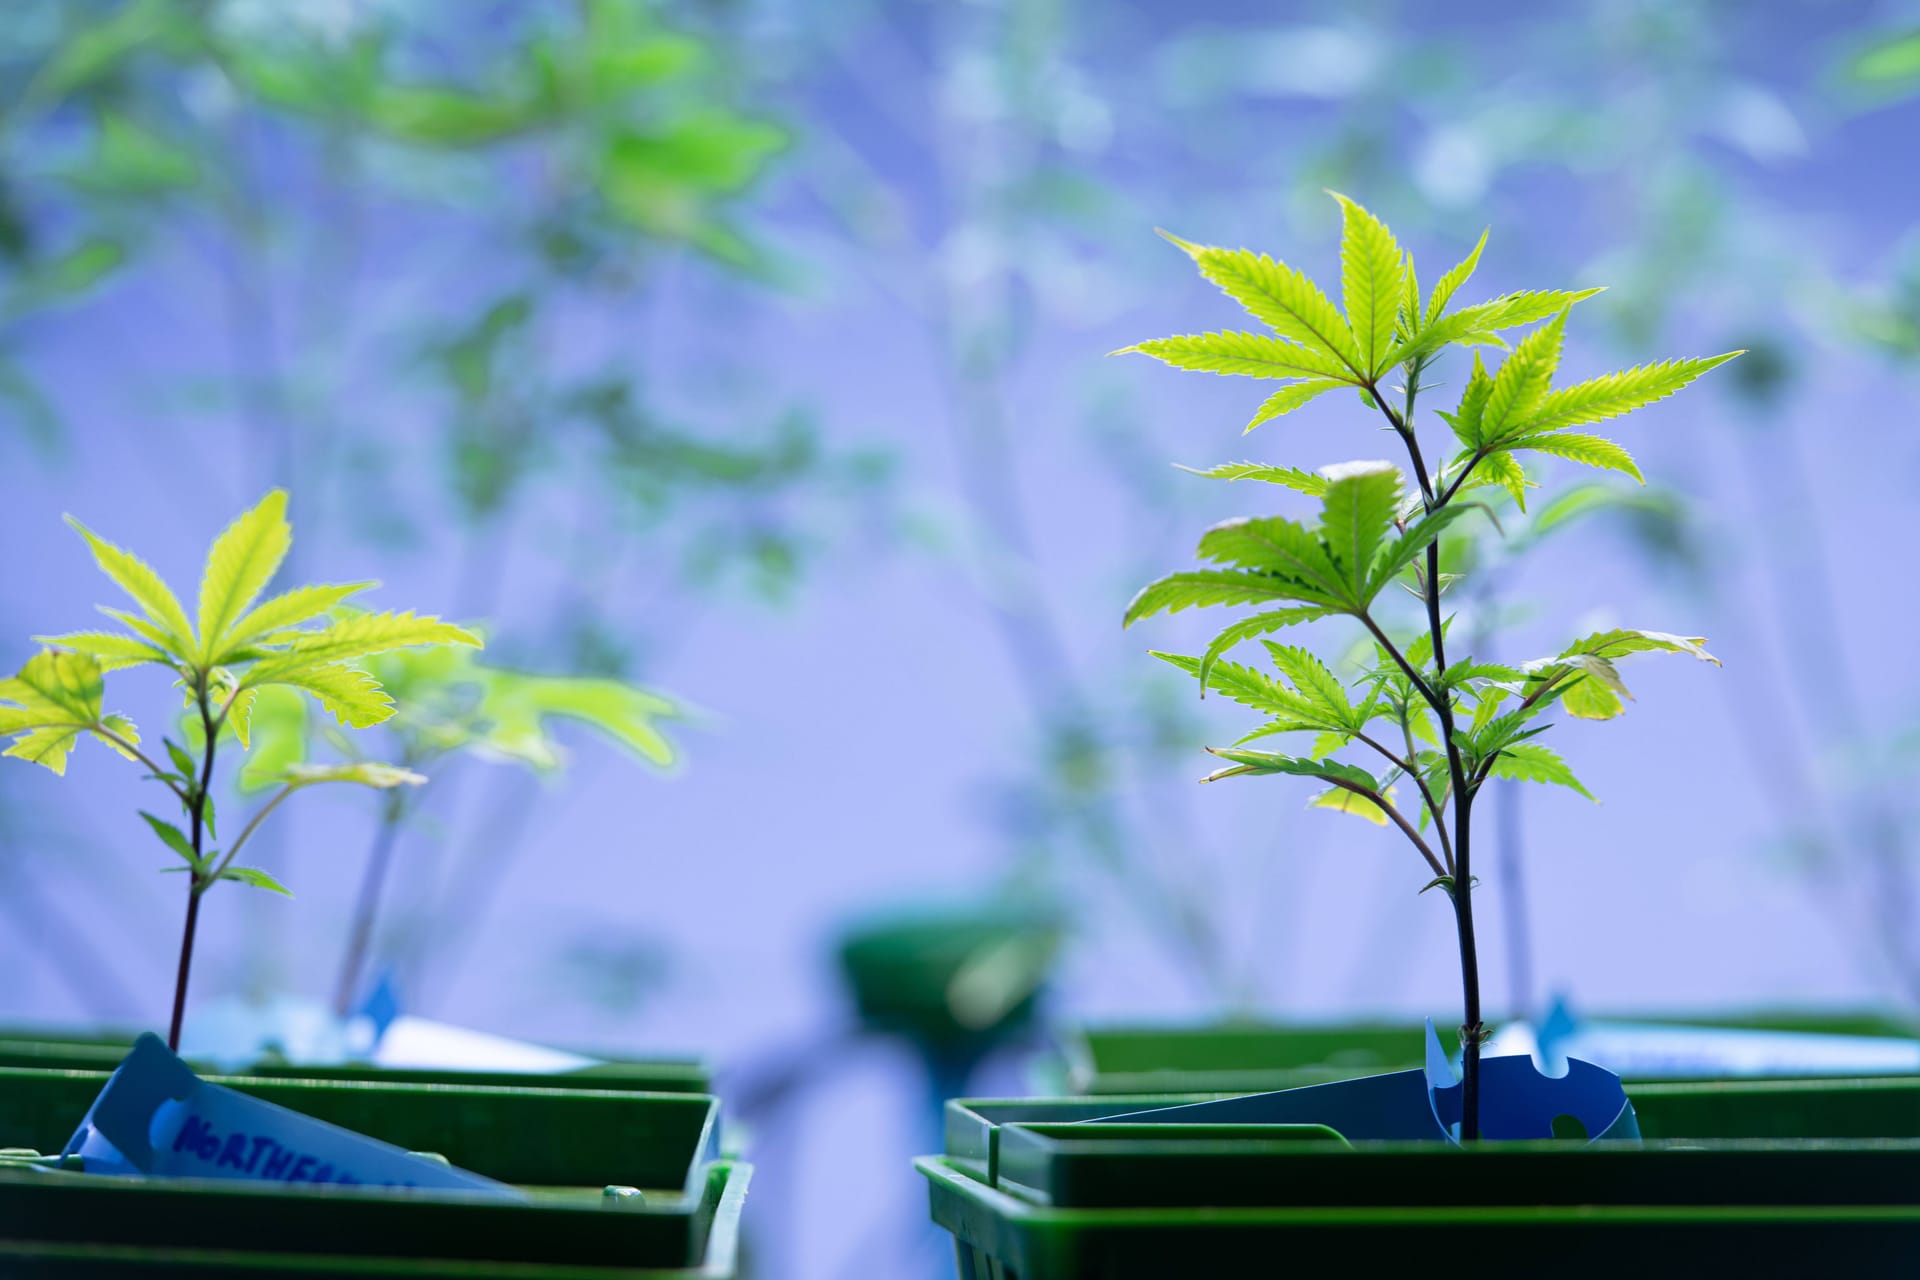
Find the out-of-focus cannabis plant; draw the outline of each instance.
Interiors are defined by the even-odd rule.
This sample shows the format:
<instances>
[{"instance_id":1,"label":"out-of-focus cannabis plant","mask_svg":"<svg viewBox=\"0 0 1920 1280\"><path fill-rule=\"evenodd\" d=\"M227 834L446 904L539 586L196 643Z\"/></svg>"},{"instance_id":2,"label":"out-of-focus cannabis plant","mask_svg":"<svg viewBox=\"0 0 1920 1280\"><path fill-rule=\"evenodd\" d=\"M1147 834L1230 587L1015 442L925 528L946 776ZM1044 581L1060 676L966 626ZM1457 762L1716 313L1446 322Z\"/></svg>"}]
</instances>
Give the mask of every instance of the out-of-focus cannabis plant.
<instances>
[{"instance_id":1,"label":"out-of-focus cannabis plant","mask_svg":"<svg viewBox=\"0 0 1920 1280\"><path fill-rule=\"evenodd\" d=\"M563 721L581 725L656 768L673 765L678 754L660 726L684 713L678 703L653 690L611 678L545 675L492 667L476 661L470 649L443 647L386 653L369 660L367 670L399 702L396 712L382 724L382 754L406 771L424 770L453 755L514 765L546 778L564 770L568 755L553 733ZM379 821L357 893L334 995L335 1013L346 1017L361 992L364 972L372 952L377 917L395 846L417 809L408 790L395 788L382 795ZM291 690L264 691L254 717L254 759L237 779L242 791L262 791L286 768L307 766L310 731L307 701ZM324 722L317 728L329 747L350 766L364 764L363 739Z\"/></svg>"},{"instance_id":2,"label":"out-of-focus cannabis plant","mask_svg":"<svg viewBox=\"0 0 1920 1280\"><path fill-rule=\"evenodd\" d=\"M1213 689L1270 717L1232 746L1208 749L1229 763L1204 780L1283 773L1329 784L1313 803L1396 825L1452 900L1459 943L1464 1007L1462 1141L1479 1135L1479 1053L1484 1038L1473 915L1472 806L1482 784L1495 775L1586 790L1559 756L1537 740L1553 707L1579 718L1612 719L1629 695L1615 664L1633 653L1668 650L1712 661L1701 638L1618 628L1580 638L1552 656L1510 665L1448 655L1442 539L1449 528L1492 512L1473 492L1494 484L1524 502L1526 453L1544 454L1641 477L1630 454L1613 441L1574 430L1662 399L1736 354L1661 362L1554 388L1570 307L1595 292L1525 291L1449 311L1453 298L1472 276L1487 236L1423 296L1412 262L1383 223L1339 195L1343 216L1341 259L1344 313L1303 273L1266 255L1175 241L1206 276L1271 331L1217 332L1152 340L1129 347L1184 369L1278 380L1285 384L1260 406L1247 430L1348 387L1383 418L1405 449L1416 487L1389 461L1353 461L1313 471L1235 462L1200 473L1215 478L1263 480L1305 494L1321 504L1315 524L1273 515L1229 521L1205 533L1197 553L1216 567L1166 576L1144 588L1127 608L1125 622L1202 605L1275 605L1228 626L1199 657L1156 653ZM1456 408L1439 412L1454 440L1430 467L1414 418L1423 373L1451 346L1505 345L1500 332L1543 321L1491 371L1478 353ZM1263 638L1299 623L1336 617L1355 619L1374 641L1371 660L1344 682L1308 650ZM1381 598L1397 585L1422 603L1424 617L1411 636L1386 617ZM1279 679L1223 658L1236 645L1261 638ZM1305 754L1283 754L1247 746L1263 737L1312 734ZM1403 779L1417 794L1419 825L1396 804ZM1386 766L1379 774L1339 756L1359 751Z\"/></svg>"},{"instance_id":3,"label":"out-of-focus cannabis plant","mask_svg":"<svg viewBox=\"0 0 1920 1280\"><path fill-rule=\"evenodd\" d=\"M37 638L47 646L0 688L0 734L16 735L5 753L63 774L71 748L90 735L144 768L174 795L188 828L142 811L151 832L185 864L164 869L187 873L188 895L168 1042L178 1048L201 899L217 882L232 881L287 894L268 872L235 861L266 817L295 791L326 782L348 782L387 790L424 783L423 776L397 765L363 760L327 765L288 764L272 775L276 789L223 850L218 848L212 792L218 747L230 735L244 752L250 747L252 713L264 690L284 688L313 698L344 727L360 729L389 719L396 705L379 680L355 663L372 655L406 647L480 643L470 632L432 616L387 612L332 617L332 610L373 583L302 586L259 600L292 545L284 492L276 490L234 521L213 543L203 572L196 618L190 619L173 591L148 564L71 519L100 567L139 609L103 608L125 631L81 631ZM166 765L147 755L132 720L103 710L105 676L112 671L153 664L172 673L189 709L186 744L163 737Z\"/></svg>"}]
</instances>

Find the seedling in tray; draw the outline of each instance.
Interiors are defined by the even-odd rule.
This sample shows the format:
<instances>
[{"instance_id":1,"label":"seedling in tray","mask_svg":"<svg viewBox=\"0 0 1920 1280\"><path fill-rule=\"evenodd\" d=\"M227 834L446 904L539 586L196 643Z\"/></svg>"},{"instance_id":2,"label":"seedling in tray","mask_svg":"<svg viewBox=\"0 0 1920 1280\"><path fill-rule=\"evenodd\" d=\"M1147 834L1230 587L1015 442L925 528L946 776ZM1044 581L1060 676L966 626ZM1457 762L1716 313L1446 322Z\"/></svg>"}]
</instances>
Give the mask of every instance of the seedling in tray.
<instances>
[{"instance_id":1,"label":"seedling in tray","mask_svg":"<svg viewBox=\"0 0 1920 1280\"><path fill-rule=\"evenodd\" d=\"M174 593L148 564L69 518L102 569L131 599L139 611L102 607L125 631L84 631L38 638L45 646L12 679L0 681L0 735L16 735L4 753L64 774L68 753L87 735L147 769L147 776L167 788L181 809L187 829L148 812L140 816L182 865L164 867L187 876L187 901L168 1042L178 1049L201 900L218 882L230 881L288 894L271 874L236 861L265 818L294 792L320 783L345 782L386 789L425 782L416 772L376 762L290 767L279 776L276 789L223 850L214 847L216 819L211 795L217 751L228 736L246 751L252 707L262 688L282 685L313 697L346 728L364 728L389 718L395 706L376 679L353 664L373 654L413 646L480 643L470 632L429 615L342 612L343 602L374 583L302 586L259 600L292 544L284 492L275 490L230 525L212 545L200 588L197 619L190 620ZM185 743L163 738L165 764L150 756L130 718L103 710L104 680L111 671L153 664L171 672L187 706Z\"/></svg>"},{"instance_id":2,"label":"seedling in tray","mask_svg":"<svg viewBox=\"0 0 1920 1280\"><path fill-rule=\"evenodd\" d=\"M1550 711L1603 721L1619 714L1628 695L1615 664L1632 653L1667 650L1714 662L1701 639L1645 630L1611 629L1576 640L1554 655L1509 666L1449 652L1441 540L1464 521L1492 518L1476 492L1495 485L1523 501L1527 460L1542 454L1642 478L1630 454L1611 440L1574 430L1660 400L1736 354L1665 361L1554 388L1570 307L1597 291L1524 291L1449 311L1474 271L1487 236L1423 296L1412 262L1385 225L1352 201L1336 195L1343 211L1341 258L1344 313L1303 273L1265 255L1174 241L1210 280L1265 325L1270 332L1217 332L1150 340L1129 348L1183 369L1277 380L1284 384L1259 407L1247 431L1336 391L1353 391L1403 446L1414 484L1387 461L1348 462L1315 471L1246 462L1224 464L1200 475L1267 482L1303 493L1322 505L1314 524L1272 515L1233 520L1207 531L1197 552L1211 567L1171 575L1144 588L1126 609L1125 622L1199 606L1261 605L1263 609L1222 630L1199 657L1156 653L1211 689L1270 717L1231 747L1208 748L1228 764L1205 779L1278 774L1310 778L1328 786L1313 803L1394 824L1418 851L1434 886L1450 897L1458 936L1464 1003L1461 1139L1478 1138L1482 1023L1474 926L1471 821L1475 796L1491 776L1583 788L1560 756L1538 740ZM1456 407L1437 413L1453 438L1440 450L1416 426L1415 408L1425 374L1452 346L1506 347L1501 332L1537 324L1491 368L1477 351ZM1374 642L1372 663L1344 682L1309 651L1264 638L1300 623L1338 617L1356 620ZM1396 585L1420 601L1423 622L1412 635L1395 630L1380 603ZM1228 650L1260 638L1279 677L1223 659ZM1305 752L1287 755L1248 745L1269 736L1309 734ZM1415 793L1412 816L1402 809L1401 782Z\"/></svg>"}]
</instances>

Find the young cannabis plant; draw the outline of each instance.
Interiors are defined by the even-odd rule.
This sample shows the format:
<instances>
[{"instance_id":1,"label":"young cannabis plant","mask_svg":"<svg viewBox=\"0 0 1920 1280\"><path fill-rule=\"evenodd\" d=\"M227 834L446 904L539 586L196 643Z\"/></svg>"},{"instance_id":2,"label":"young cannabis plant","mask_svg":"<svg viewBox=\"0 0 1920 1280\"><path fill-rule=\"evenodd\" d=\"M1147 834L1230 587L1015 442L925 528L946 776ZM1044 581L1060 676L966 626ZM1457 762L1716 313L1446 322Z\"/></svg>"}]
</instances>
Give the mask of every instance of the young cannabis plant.
<instances>
[{"instance_id":1,"label":"young cannabis plant","mask_svg":"<svg viewBox=\"0 0 1920 1280\"><path fill-rule=\"evenodd\" d=\"M1490 511L1468 495L1497 484L1525 506L1527 454L1544 454L1642 478L1631 456L1613 441L1574 430L1662 399L1738 353L1661 362L1554 388L1570 307L1597 291L1523 291L1449 311L1453 298L1473 275L1487 235L1423 297L1412 262L1385 225L1357 204L1336 194L1343 213L1341 260L1344 314L1305 274L1265 255L1171 240L1190 255L1202 274L1268 328L1268 333L1225 331L1152 340L1128 347L1183 369L1280 381L1246 427L1248 431L1334 390L1352 389L1401 441L1414 477L1411 491L1399 467L1384 461L1349 462L1315 472L1251 463L1229 463L1198 474L1267 482L1303 493L1321 504L1314 524L1273 515L1229 521L1204 534L1197 553L1214 567L1171 575L1145 587L1127 607L1125 622L1204 605L1272 605L1226 627L1198 657L1156 653L1214 690L1270 717L1232 747L1208 748L1228 764L1204 780L1281 773L1327 783L1315 803L1397 826L1454 905L1464 1003L1462 1141L1479 1137L1479 1057L1484 1038L1473 915L1472 806L1481 787L1494 776L1583 788L1560 756L1537 740L1553 707L1579 718L1611 719L1629 695L1615 664L1633 653L1668 650L1715 662L1698 638L1641 630L1609 630L1577 640L1553 656L1511 665L1448 657L1441 542L1449 528ZM1278 677L1223 659L1229 649L1300 623L1335 617L1355 619L1373 641L1373 663L1345 683L1307 650L1261 639ZM1424 374L1451 345L1507 347L1501 332L1542 321L1491 371L1477 352L1457 406L1437 414L1453 435L1447 450L1430 454L1414 420ZM1397 584L1423 603L1424 621L1411 640L1382 621L1381 596ZM1310 734L1304 753L1283 754L1246 745L1266 737ZM1395 802L1403 779L1418 796L1417 824ZM1340 757L1358 752L1371 768Z\"/></svg>"},{"instance_id":2,"label":"young cannabis plant","mask_svg":"<svg viewBox=\"0 0 1920 1280\"><path fill-rule=\"evenodd\" d=\"M371 655L412 646L480 643L471 633L436 618L389 612L331 616L341 603L374 583L304 586L258 601L292 545L284 492L275 490L230 525L213 543L203 572L196 619L190 620L174 593L149 565L68 518L88 544L98 565L138 606L138 612L101 607L127 629L37 637L46 646L11 680L0 681L0 735L18 735L4 753L63 773L70 749L88 735L146 768L148 777L169 788L183 811L188 831L148 812L140 814L157 838L185 864L164 869L187 873L188 897L169 1034L169 1046L178 1048L201 899L217 882L232 881L283 893L289 892L264 871L235 862L262 821L292 793L320 783L347 782L383 789L425 782L417 773L387 764L291 765L276 777L277 788L223 852L217 848L212 787L218 747L229 736L247 751L252 710L263 689L282 686L312 697L344 727L363 728L391 717L395 705L376 679L353 664ZM126 716L103 712L104 676L111 671L151 664L171 671L187 705L186 744L163 738L168 767L143 752L140 733Z\"/></svg>"}]
</instances>

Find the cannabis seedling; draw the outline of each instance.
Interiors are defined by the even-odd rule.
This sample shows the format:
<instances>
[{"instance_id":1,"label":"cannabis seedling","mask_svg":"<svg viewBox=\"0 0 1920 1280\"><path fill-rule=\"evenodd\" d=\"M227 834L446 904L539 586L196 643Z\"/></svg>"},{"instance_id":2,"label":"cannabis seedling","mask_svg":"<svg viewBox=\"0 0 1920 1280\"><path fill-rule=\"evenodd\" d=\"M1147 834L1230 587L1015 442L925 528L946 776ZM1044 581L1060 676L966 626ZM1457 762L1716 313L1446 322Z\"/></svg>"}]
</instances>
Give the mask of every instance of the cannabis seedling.
<instances>
[{"instance_id":1,"label":"cannabis seedling","mask_svg":"<svg viewBox=\"0 0 1920 1280\"><path fill-rule=\"evenodd\" d=\"M1197 554L1216 567L1170 575L1145 587L1126 609L1125 622L1199 606L1279 604L1227 626L1198 657L1155 653L1212 689L1271 717L1231 747L1208 749L1229 763L1203 780L1282 773L1329 783L1313 803L1394 824L1415 847L1454 908L1463 980L1461 1140L1479 1137L1479 1058L1484 1037L1474 928L1471 823L1474 798L1491 776L1583 788L1560 756L1534 739L1550 726L1538 720L1556 706L1576 718L1607 719L1619 714L1628 695L1615 663L1631 653L1671 650L1714 662L1700 639L1644 630L1608 630L1579 639L1556 655L1511 666L1448 656L1441 540L1450 526L1491 510L1470 495L1497 485L1523 504L1529 482L1521 455L1544 454L1642 478L1631 456L1614 441L1572 430L1660 400L1738 353L1662 362L1553 388L1570 307L1597 291L1523 291L1449 312L1453 297L1474 272L1487 236L1423 298L1413 264L1384 223L1337 194L1342 211L1341 267L1344 315L1304 273L1265 255L1174 241L1206 277L1271 330L1175 336L1128 347L1183 369L1277 380L1284 384L1259 407L1247 431L1330 392L1353 388L1403 444L1417 488L1389 461L1348 462L1314 472L1245 462L1220 465L1199 475L1273 483L1319 500L1320 518L1311 526L1278 515L1232 520L1205 533ZM1374 661L1345 684L1308 650L1262 639L1279 679L1222 658L1231 648L1296 624L1334 617L1354 618L1372 639ZM1439 413L1454 438L1446 453L1430 455L1415 426L1415 406L1426 370L1452 345L1506 345L1499 332L1542 321L1491 372L1478 352L1455 409ZM1379 599L1391 585L1404 586L1425 608L1417 636L1396 636L1380 616ZM1305 754L1280 754L1246 746L1261 737L1312 734ZM1405 779L1419 795L1418 825L1397 807L1395 784ZM1386 763L1379 775L1337 756L1358 748ZM1422 833L1430 818L1438 846Z\"/></svg>"},{"instance_id":2,"label":"cannabis seedling","mask_svg":"<svg viewBox=\"0 0 1920 1280\"><path fill-rule=\"evenodd\" d=\"M4 753L64 773L69 750L85 734L99 739L171 791L185 815L187 830L147 812L140 815L163 844L183 861L189 889L169 1032L169 1046L178 1049L201 899L217 882L232 881L283 893L289 891L264 871L235 861L266 817L294 792L319 783L346 782L387 789L426 781L416 773L387 764L293 765L277 776L277 788L223 852L210 846L217 837L211 793L218 747L228 734L247 750L251 713L261 690L280 685L312 696L345 727L364 728L393 715L394 700L354 661L401 647L480 642L458 626L410 613L362 613L336 619L331 611L373 583L301 586L256 603L292 545L284 492L275 490L230 525L212 544L202 579L196 621L190 621L175 595L152 567L69 518L102 569L138 606L139 612L101 607L128 629L36 637L48 647L30 659L16 677L0 682L0 735L18 735ZM150 664L172 671L187 705L185 743L162 739L169 765L163 767L142 750L140 733L125 715L103 713L104 677L109 671Z\"/></svg>"}]
</instances>

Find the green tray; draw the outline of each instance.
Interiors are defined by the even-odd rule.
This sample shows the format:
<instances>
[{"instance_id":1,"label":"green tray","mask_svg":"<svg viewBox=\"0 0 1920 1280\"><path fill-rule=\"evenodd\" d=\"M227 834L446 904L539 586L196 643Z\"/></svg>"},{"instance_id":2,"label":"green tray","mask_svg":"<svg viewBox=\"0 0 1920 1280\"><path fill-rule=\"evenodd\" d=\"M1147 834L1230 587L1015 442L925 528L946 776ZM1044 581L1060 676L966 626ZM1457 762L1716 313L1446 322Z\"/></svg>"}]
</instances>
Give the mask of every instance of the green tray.
<instances>
[{"instance_id":1,"label":"green tray","mask_svg":"<svg viewBox=\"0 0 1920 1280\"><path fill-rule=\"evenodd\" d=\"M1193 1027L1116 1026L1075 1029L1063 1036L1061 1051L1069 1093L1097 1094L1263 1092L1422 1066L1425 1029L1415 1024L1305 1025L1249 1022ZM1872 1012L1817 1013L1771 1010L1696 1018L1636 1017L1623 1020L1664 1025L1688 1025L1844 1035L1914 1037L1914 1023Z\"/></svg>"},{"instance_id":2,"label":"green tray","mask_svg":"<svg viewBox=\"0 0 1920 1280\"><path fill-rule=\"evenodd\" d=\"M709 1069L698 1060L665 1060L649 1061L611 1061L560 1073L477 1071L443 1068L388 1068L358 1062L318 1066L265 1061L251 1065L243 1074L262 1077L408 1083L447 1083L514 1088L578 1088L702 1094L712 1092ZM112 1071L131 1049L133 1037L112 1036L38 1036L0 1039L0 1066ZM195 1063L203 1075L213 1069L206 1063Z\"/></svg>"},{"instance_id":3,"label":"green tray","mask_svg":"<svg viewBox=\"0 0 1920 1280\"><path fill-rule=\"evenodd\" d=\"M1464 1150L1442 1143L1347 1143L1332 1130L1312 1125L1180 1125L1176 1124L1011 1124L1002 1134L994 1187L1029 1202L1063 1208L1338 1207L1371 1208L1512 1205L1920 1205L1920 1140L1693 1140L1643 1143L1501 1142Z\"/></svg>"},{"instance_id":4,"label":"green tray","mask_svg":"<svg viewBox=\"0 0 1920 1280\"><path fill-rule=\"evenodd\" d=\"M372 1257L320 1252L297 1254L206 1249L0 1240L0 1274L24 1279L126 1276L138 1280L185 1280L206 1275L226 1280L343 1276L374 1280L426 1280L432 1276L458 1280L735 1280L739 1273L740 1222L752 1170L748 1165L724 1161L709 1166L705 1193L709 1226L702 1262L689 1267L619 1266L610 1268L475 1261L441 1258Z\"/></svg>"},{"instance_id":5,"label":"green tray","mask_svg":"<svg viewBox=\"0 0 1920 1280\"><path fill-rule=\"evenodd\" d=\"M1920 1078L1642 1084L1630 1089L1647 1143L1642 1145L1492 1144L1469 1153L1436 1144L1348 1144L1319 1126L1193 1124L1175 1120L1084 1122L1207 1100L1201 1095L1162 1095L1069 1099L960 1099L946 1107L945 1140L948 1166L1033 1202L1063 1207L1282 1205L1599 1204L1920 1204ZM1469 1157L1488 1161L1469 1183L1460 1183L1434 1162Z\"/></svg>"},{"instance_id":6,"label":"green tray","mask_svg":"<svg viewBox=\"0 0 1920 1280\"><path fill-rule=\"evenodd\" d=\"M530 1189L530 1202L505 1204L450 1193L175 1179L131 1179L15 1167L0 1173L0 1240L65 1245L274 1253L326 1251L359 1255L572 1265L684 1268L701 1262L714 1210L707 1172L718 1156L718 1102L705 1095L209 1076L212 1081L411 1150L438 1152L459 1167ZM0 1068L0 1146L58 1152L108 1077L100 1072ZM602 1194L609 1185L640 1188L645 1201Z\"/></svg>"},{"instance_id":7,"label":"green tray","mask_svg":"<svg viewBox=\"0 0 1920 1280\"><path fill-rule=\"evenodd\" d=\"M1681 1208L1600 1206L1483 1208L1279 1208L1065 1209L1036 1206L985 1185L943 1159L925 1156L915 1163L928 1182L933 1220L954 1235L960 1280L1156 1280L1288 1274L1499 1274L1522 1271L1617 1280L1624 1267L1641 1277L1692 1277L1734 1274L1801 1276L1910 1274L1920 1253L1920 1208L1876 1206Z\"/></svg>"}]
</instances>

